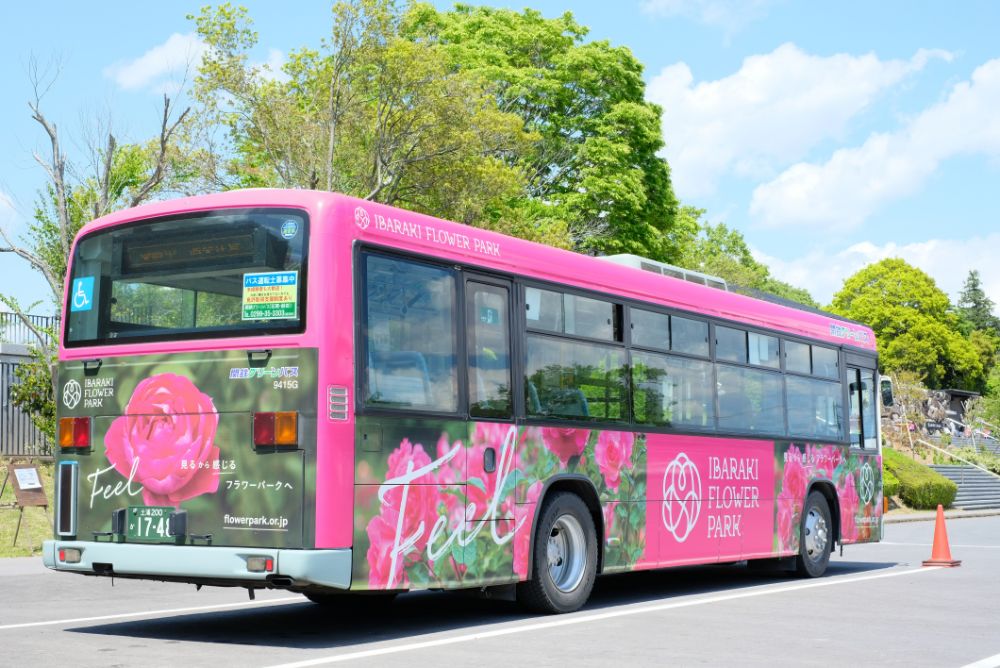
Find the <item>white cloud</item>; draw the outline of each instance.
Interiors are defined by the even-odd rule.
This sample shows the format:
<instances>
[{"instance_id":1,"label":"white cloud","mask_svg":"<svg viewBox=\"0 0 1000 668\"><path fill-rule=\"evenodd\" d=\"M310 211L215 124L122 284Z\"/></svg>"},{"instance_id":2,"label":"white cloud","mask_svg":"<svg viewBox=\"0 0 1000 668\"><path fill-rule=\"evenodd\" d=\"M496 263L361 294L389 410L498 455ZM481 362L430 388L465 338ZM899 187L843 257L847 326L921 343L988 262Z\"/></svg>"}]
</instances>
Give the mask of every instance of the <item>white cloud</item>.
<instances>
[{"instance_id":1,"label":"white cloud","mask_svg":"<svg viewBox=\"0 0 1000 668\"><path fill-rule=\"evenodd\" d=\"M650 15L668 17L678 16L695 20L704 24L722 28L728 33L736 32L751 22L764 16L769 6L774 4L774 0L644 0L641 4L642 11Z\"/></svg>"},{"instance_id":2,"label":"white cloud","mask_svg":"<svg viewBox=\"0 0 1000 668\"><path fill-rule=\"evenodd\" d=\"M1000 232L965 239L932 239L927 241L904 244L889 243L880 246L867 241L855 244L843 250L816 250L790 261L779 260L754 250L754 257L769 266L773 275L782 280L809 290L815 299L823 304L829 304L833 295L843 287L843 281L868 264L892 257L898 257L929 274L941 289L948 293L954 303L970 270L978 270L987 296L1000 308L1000 264L996 260L996 249L1000 248Z\"/></svg>"},{"instance_id":3,"label":"white cloud","mask_svg":"<svg viewBox=\"0 0 1000 668\"><path fill-rule=\"evenodd\" d=\"M663 129L675 187L681 198L711 194L721 176L731 173L763 180L793 161L800 160L821 141L842 136L850 120L866 109L879 94L925 66L931 58L951 59L948 52L921 50L908 60L880 60L873 54L860 55L838 54L826 57L810 55L789 42L769 53L747 57L738 71L722 79L696 83L688 65L682 62L667 67L651 80L647 90L649 99L663 107Z\"/></svg>"},{"instance_id":4,"label":"white cloud","mask_svg":"<svg viewBox=\"0 0 1000 668\"><path fill-rule=\"evenodd\" d=\"M208 47L193 33L182 34L174 33L163 43L153 47L134 60L115 63L104 70L105 76L114 79L118 85L127 90L132 90L148 88L156 92L175 92L189 70L194 71Z\"/></svg>"},{"instance_id":5,"label":"white cloud","mask_svg":"<svg viewBox=\"0 0 1000 668\"><path fill-rule=\"evenodd\" d=\"M756 187L749 210L763 224L770 227L813 225L855 227L886 203L913 193L949 158L964 154L982 154L1000 158L1000 59L987 62L974 71L970 80L955 85L947 98L925 110L894 132L873 134L860 146L838 150L824 164L800 163L790 167L771 181Z\"/></svg>"}]
</instances>

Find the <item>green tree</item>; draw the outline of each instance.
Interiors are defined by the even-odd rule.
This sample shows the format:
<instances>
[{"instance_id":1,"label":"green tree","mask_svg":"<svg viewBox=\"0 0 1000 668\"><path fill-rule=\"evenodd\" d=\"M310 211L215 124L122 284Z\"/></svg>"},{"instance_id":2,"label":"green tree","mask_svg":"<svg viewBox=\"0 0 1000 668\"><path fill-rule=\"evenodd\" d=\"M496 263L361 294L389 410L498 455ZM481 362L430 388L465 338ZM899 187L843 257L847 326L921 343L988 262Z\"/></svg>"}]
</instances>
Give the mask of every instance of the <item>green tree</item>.
<instances>
[{"instance_id":1,"label":"green tree","mask_svg":"<svg viewBox=\"0 0 1000 668\"><path fill-rule=\"evenodd\" d=\"M993 312L995 304L986 294L982 287L979 270L970 270L964 284L957 303L958 314L975 330L990 330L1000 337L1000 319L995 316Z\"/></svg>"},{"instance_id":2,"label":"green tree","mask_svg":"<svg viewBox=\"0 0 1000 668\"><path fill-rule=\"evenodd\" d=\"M706 211L685 205L679 212L676 237L682 249L675 263L680 266L723 278L735 289L753 295L758 291L775 295L814 308L820 307L807 291L774 278L766 265L756 260L742 234L722 223L712 224L701 219Z\"/></svg>"},{"instance_id":3,"label":"green tree","mask_svg":"<svg viewBox=\"0 0 1000 668\"><path fill-rule=\"evenodd\" d=\"M441 44L401 37L402 12L389 0L353 0L333 4L331 34L316 47L305 46L293 51L280 73L252 63L250 53L259 40L247 10L229 5L204 9L195 19L198 34L211 48L199 69L195 86L203 127L223 126L228 137L221 159L209 164L219 172L214 181L225 187L266 186L321 188L511 233L560 246L569 245L565 225L539 223L544 212L515 206L528 181L524 169L510 158L526 150L538 137L525 129L521 117L498 106L491 84L475 73L454 67Z\"/></svg>"},{"instance_id":4,"label":"green tree","mask_svg":"<svg viewBox=\"0 0 1000 668\"><path fill-rule=\"evenodd\" d=\"M55 80L35 62L29 61L29 74L35 95L29 103L33 118L47 135L50 151L46 157L36 154L36 159L46 174L47 182L39 191L31 221L22 239L16 239L0 227L0 253L11 253L27 262L44 277L51 291L51 306L58 310L63 304L63 289L72 241L85 222L123 208L136 206L154 197L176 189L191 175L191 161L177 150L177 135L188 117L188 109L177 115L168 96L164 95L159 136L147 142L121 144L111 131L99 132L101 143L87 147L83 162L92 166L92 172L74 166L67 156L59 129L42 111L42 99ZM50 436L55 433L53 394L56 332L39 326L26 316L39 304L24 305L12 294L2 294L0 301L13 312L36 338L31 361L18 369L19 386L12 389L12 399L17 406L30 414L37 425ZM93 129L101 130L102 122L94 120Z\"/></svg>"},{"instance_id":5,"label":"green tree","mask_svg":"<svg viewBox=\"0 0 1000 668\"><path fill-rule=\"evenodd\" d=\"M881 365L885 371L909 370L917 373L930 388L957 387L974 389L981 387L984 380L983 364L976 349L959 331L959 318L953 313L948 297L927 274L896 257L869 265L845 280L843 288L835 295L830 309L837 313L870 325L876 335Z\"/></svg>"},{"instance_id":6,"label":"green tree","mask_svg":"<svg viewBox=\"0 0 1000 668\"><path fill-rule=\"evenodd\" d=\"M657 154L662 148L661 108L646 101L642 66L627 48L613 46L606 41L584 41L588 31L568 13L548 20L538 12L457 5L452 11L439 11L428 4L415 4L402 23L403 34L416 43L444 46L452 69L474 75L488 81L502 110L516 114L536 138L523 150L507 153L505 161L523 171L527 179L523 202L528 220L535 216L567 224L577 251L607 253L632 253L670 262L680 253L672 237L678 205L672 189L668 164Z\"/></svg>"}]
</instances>

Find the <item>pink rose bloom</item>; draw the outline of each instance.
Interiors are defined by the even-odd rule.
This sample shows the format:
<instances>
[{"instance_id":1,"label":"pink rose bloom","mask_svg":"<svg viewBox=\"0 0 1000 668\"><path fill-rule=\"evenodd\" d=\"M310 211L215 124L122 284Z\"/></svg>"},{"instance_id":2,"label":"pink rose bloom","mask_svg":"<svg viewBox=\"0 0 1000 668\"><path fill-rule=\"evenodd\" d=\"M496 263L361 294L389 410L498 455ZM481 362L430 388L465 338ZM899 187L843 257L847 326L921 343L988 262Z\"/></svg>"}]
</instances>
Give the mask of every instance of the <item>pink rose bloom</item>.
<instances>
[{"instance_id":1,"label":"pink rose bloom","mask_svg":"<svg viewBox=\"0 0 1000 668\"><path fill-rule=\"evenodd\" d=\"M220 452L214 443L219 418L211 397L201 392L187 377L165 372L141 381L135 389L125 409L125 414L113 420L104 438L107 459L121 475L128 478L135 466L134 479L143 485L143 500L146 505L179 506L181 502L203 494L217 492L220 472L213 464L219 460Z\"/></svg>"},{"instance_id":2,"label":"pink rose bloom","mask_svg":"<svg viewBox=\"0 0 1000 668\"><path fill-rule=\"evenodd\" d=\"M462 442L458 440L453 444L448 441L447 434L442 433L437 445L437 455L438 459L445 457L455 448L460 448L458 452L440 468L437 474L437 483L441 489L440 497L448 517L455 521L464 521L464 508L459 495L449 493L448 487L453 491L461 493L464 487L464 475L465 455Z\"/></svg>"},{"instance_id":3,"label":"pink rose bloom","mask_svg":"<svg viewBox=\"0 0 1000 668\"><path fill-rule=\"evenodd\" d=\"M807 444L806 449L806 461L813 466L814 476L832 479L836 467L841 463L842 453L840 449L835 446L831 446L815 447Z\"/></svg>"},{"instance_id":4,"label":"pink rose bloom","mask_svg":"<svg viewBox=\"0 0 1000 668\"><path fill-rule=\"evenodd\" d=\"M790 499L779 499L777 503L777 530L779 542L779 549L785 551L797 549L797 532L798 528L795 519L795 503Z\"/></svg>"},{"instance_id":5,"label":"pink rose bloom","mask_svg":"<svg viewBox=\"0 0 1000 668\"><path fill-rule=\"evenodd\" d=\"M608 488L617 491L620 484L620 476L622 467L630 467L634 441L634 435L630 432L603 431L599 434L594 453L594 458L598 465Z\"/></svg>"},{"instance_id":6,"label":"pink rose bloom","mask_svg":"<svg viewBox=\"0 0 1000 668\"><path fill-rule=\"evenodd\" d=\"M546 447L559 458L561 464L564 468L571 457L581 455L585 448L590 434L590 430L573 428L541 428L542 439Z\"/></svg>"},{"instance_id":7,"label":"pink rose bloom","mask_svg":"<svg viewBox=\"0 0 1000 668\"><path fill-rule=\"evenodd\" d=\"M382 494L379 514L370 520L366 528L370 545L366 555L369 566L369 586L374 589L393 589L407 586L409 582L405 569L421 561L433 525L437 518L438 489L433 471L428 471L405 485L395 485ZM420 444L413 445L408 439L404 439L388 458L387 481L401 477L410 472L430 466L431 460ZM392 571L394 547L410 543L404 554L395 555L396 569ZM406 491L406 504L401 524L400 515L404 491Z\"/></svg>"},{"instance_id":8,"label":"pink rose bloom","mask_svg":"<svg viewBox=\"0 0 1000 668\"><path fill-rule=\"evenodd\" d=\"M513 543L514 547L514 561L513 565L514 573L522 580L527 578L530 547L533 519L538 500L544 484L540 481L536 481L529 488L527 492L527 503L515 507L516 532Z\"/></svg>"},{"instance_id":9,"label":"pink rose bloom","mask_svg":"<svg viewBox=\"0 0 1000 668\"><path fill-rule=\"evenodd\" d=\"M846 475L841 489L838 489L841 521L841 532L842 538L846 541L852 541L857 539L856 515L859 505L859 498L854 480L854 476L851 474Z\"/></svg>"},{"instance_id":10,"label":"pink rose bloom","mask_svg":"<svg viewBox=\"0 0 1000 668\"><path fill-rule=\"evenodd\" d=\"M788 449L784 466L781 496L792 499L800 503L804 498L809 478L808 473L802 463L802 452L793 446Z\"/></svg>"},{"instance_id":11,"label":"pink rose bloom","mask_svg":"<svg viewBox=\"0 0 1000 668\"><path fill-rule=\"evenodd\" d=\"M605 503L603 507L604 527L604 534L607 540L611 540L614 527L615 513L618 503L618 502Z\"/></svg>"}]
</instances>

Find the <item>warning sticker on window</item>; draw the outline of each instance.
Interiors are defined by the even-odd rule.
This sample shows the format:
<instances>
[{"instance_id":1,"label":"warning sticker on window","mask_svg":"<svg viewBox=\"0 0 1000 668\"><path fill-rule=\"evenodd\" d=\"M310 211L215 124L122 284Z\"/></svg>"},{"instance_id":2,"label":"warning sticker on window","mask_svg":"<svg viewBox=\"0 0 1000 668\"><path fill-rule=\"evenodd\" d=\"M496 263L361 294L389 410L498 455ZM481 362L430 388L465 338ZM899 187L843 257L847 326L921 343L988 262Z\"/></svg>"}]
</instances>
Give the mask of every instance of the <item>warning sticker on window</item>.
<instances>
[{"instance_id":1,"label":"warning sticker on window","mask_svg":"<svg viewBox=\"0 0 1000 668\"><path fill-rule=\"evenodd\" d=\"M298 315L298 271L286 271L283 272L249 273L243 275L242 308L242 320L252 320L295 319Z\"/></svg>"}]
</instances>

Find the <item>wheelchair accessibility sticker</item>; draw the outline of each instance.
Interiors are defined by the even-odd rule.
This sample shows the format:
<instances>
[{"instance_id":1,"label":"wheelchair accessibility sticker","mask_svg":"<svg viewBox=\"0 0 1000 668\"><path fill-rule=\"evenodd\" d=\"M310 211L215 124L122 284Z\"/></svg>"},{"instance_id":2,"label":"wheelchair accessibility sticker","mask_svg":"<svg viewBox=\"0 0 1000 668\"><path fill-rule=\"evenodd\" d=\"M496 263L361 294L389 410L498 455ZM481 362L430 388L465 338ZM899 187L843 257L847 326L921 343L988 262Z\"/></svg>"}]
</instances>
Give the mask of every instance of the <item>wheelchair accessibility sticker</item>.
<instances>
[{"instance_id":1,"label":"wheelchair accessibility sticker","mask_svg":"<svg viewBox=\"0 0 1000 668\"><path fill-rule=\"evenodd\" d=\"M71 312L87 311L91 310L93 305L94 276L75 279L72 284L71 296L70 300L71 304Z\"/></svg>"}]
</instances>

